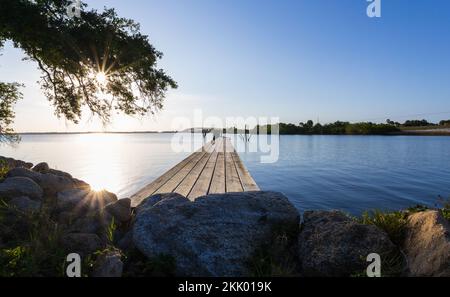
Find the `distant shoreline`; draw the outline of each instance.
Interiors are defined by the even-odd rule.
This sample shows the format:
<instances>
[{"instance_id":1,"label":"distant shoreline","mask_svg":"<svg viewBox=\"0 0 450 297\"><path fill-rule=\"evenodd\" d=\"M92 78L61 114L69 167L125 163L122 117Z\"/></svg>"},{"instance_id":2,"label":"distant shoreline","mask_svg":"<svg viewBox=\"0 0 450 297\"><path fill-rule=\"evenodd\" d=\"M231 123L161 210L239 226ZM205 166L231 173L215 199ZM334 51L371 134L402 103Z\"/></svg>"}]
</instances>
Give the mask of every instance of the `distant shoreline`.
<instances>
[{"instance_id":1,"label":"distant shoreline","mask_svg":"<svg viewBox=\"0 0 450 297\"><path fill-rule=\"evenodd\" d=\"M304 136L450 136L450 130L439 131L441 130L411 130L409 131L405 131L395 132L383 134L297 134L281 133L278 135ZM21 136L30 135L77 135L100 134L162 134L185 133L191 133L186 131L164 131L160 132L156 131L131 131L129 132L124 131L120 132L30 132L16 133ZM194 132L194 134L202 134L199 132ZM244 133L236 133L237 136ZM252 136L257 134L251 133ZM235 135L230 133L227 135Z\"/></svg>"},{"instance_id":2,"label":"distant shoreline","mask_svg":"<svg viewBox=\"0 0 450 297\"><path fill-rule=\"evenodd\" d=\"M179 131L118 131L120 132L108 131L103 132L101 131L89 131L87 132L21 132L16 134L21 135L66 135L91 134L163 134L172 133L176 133Z\"/></svg>"}]
</instances>

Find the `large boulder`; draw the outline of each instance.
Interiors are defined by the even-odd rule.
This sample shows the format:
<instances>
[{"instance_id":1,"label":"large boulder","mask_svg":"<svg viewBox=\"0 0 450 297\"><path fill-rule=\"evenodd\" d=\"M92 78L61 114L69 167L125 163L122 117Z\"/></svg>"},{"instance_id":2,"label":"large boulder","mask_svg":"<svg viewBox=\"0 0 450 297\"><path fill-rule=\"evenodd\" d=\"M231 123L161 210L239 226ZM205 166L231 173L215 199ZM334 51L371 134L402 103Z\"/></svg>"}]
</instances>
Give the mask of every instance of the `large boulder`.
<instances>
[{"instance_id":1,"label":"large boulder","mask_svg":"<svg viewBox=\"0 0 450 297\"><path fill-rule=\"evenodd\" d=\"M41 186L44 191L46 195L54 195L59 192L67 190L78 189L90 189L88 184L82 181L75 179L71 178L70 175L66 176L62 174L54 174L53 170L44 171L48 173L43 173L36 171L30 170L26 168L14 168L7 173L7 177L26 177L31 179Z\"/></svg>"},{"instance_id":2,"label":"large boulder","mask_svg":"<svg viewBox=\"0 0 450 297\"><path fill-rule=\"evenodd\" d=\"M109 204L117 201L117 196L114 194L107 191L101 191L97 192L86 189L72 189L59 192L56 199L57 209L61 211L69 211L80 212L101 210L105 206Z\"/></svg>"},{"instance_id":3,"label":"large boulder","mask_svg":"<svg viewBox=\"0 0 450 297\"><path fill-rule=\"evenodd\" d=\"M156 195L145 200L138 206L132 235L134 244L142 253L151 258L161 255L168 255L175 258L178 275L191 276L245 276L250 274L247 261L252 257L257 249L270 242L276 229L298 227L300 215L296 209L283 194L272 192L245 192L237 193L218 194L201 197L193 201L177 194Z\"/></svg>"},{"instance_id":4,"label":"large boulder","mask_svg":"<svg viewBox=\"0 0 450 297\"><path fill-rule=\"evenodd\" d=\"M122 256L119 250L113 250L112 251L108 251L102 254L97 258L95 262L93 271L91 277L121 277L123 270L123 263L121 259Z\"/></svg>"},{"instance_id":5,"label":"large boulder","mask_svg":"<svg viewBox=\"0 0 450 297\"><path fill-rule=\"evenodd\" d=\"M61 211L70 210L77 207L81 209L85 207L88 203L89 197L91 192L89 190L81 189L73 189L69 190L62 191L57 194L57 208Z\"/></svg>"},{"instance_id":6,"label":"large boulder","mask_svg":"<svg viewBox=\"0 0 450 297\"><path fill-rule=\"evenodd\" d=\"M10 170L9 170L6 176L9 177L26 177L31 179L37 183L40 184L41 180L41 174L37 172L31 170L27 168L19 167L17 167Z\"/></svg>"},{"instance_id":7,"label":"large boulder","mask_svg":"<svg viewBox=\"0 0 450 297\"><path fill-rule=\"evenodd\" d=\"M128 222L131 218L131 199L127 198L124 198L112 203L107 205L104 209L111 214L114 218L116 220L121 223L123 223Z\"/></svg>"},{"instance_id":8,"label":"large boulder","mask_svg":"<svg viewBox=\"0 0 450 297\"><path fill-rule=\"evenodd\" d=\"M105 246L101 239L100 239L98 235L94 234L84 233L70 233L63 236L61 240L62 245L68 253L78 253L82 255L87 255L100 250L104 248Z\"/></svg>"},{"instance_id":9,"label":"large boulder","mask_svg":"<svg viewBox=\"0 0 450 297\"><path fill-rule=\"evenodd\" d=\"M408 261L409 276L427 276L450 277L450 224L442 215L439 211L431 210L413 214L408 217L406 231L406 237L404 245L404 250Z\"/></svg>"},{"instance_id":10,"label":"large boulder","mask_svg":"<svg viewBox=\"0 0 450 297\"><path fill-rule=\"evenodd\" d=\"M19 210L23 212L35 212L40 210L41 206L41 202L39 201L32 200L29 198L25 196L19 196L21 197L16 197L11 199L9 202L10 205L13 206Z\"/></svg>"},{"instance_id":11,"label":"large boulder","mask_svg":"<svg viewBox=\"0 0 450 297\"><path fill-rule=\"evenodd\" d=\"M36 172L43 173L47 173L50 169L49 165L45 162L42 162L38 164L33 167L32 170Z\"/></svg>"},{"instance_id":12,"label":"large boulder","mask_svg":"<svg viewBox=\"0 0 450 297\"><path fill-rule=\"evenodd\" d=\"M40 186L31 179L26 177L9 177L4 180L0 185L0 197L9 200L13 198L18 197L25 196L35 200L41 200L43 196L43 191Z\"/></svg>"},{"instance_id":13,"label":"large boulder","mask_svg":"<svg viewBox=\"0 0 450 297\"><path fill-rule=\"evenodd\" d=\"M299 235L298 247L301 271L304 276L347 276L364 273L366 268L370 263L366 262L367 256L372 253L376 253L380 255L382 261L384 256L395 253L395 246L389 239L385 232L372 225L367 225L359 224L342 213L335 211L308 211L304 213L304 220L301 231Z\"/></svg>"},{"instance_id":14,"label":"large boulder","mask_svg":"<svg viewBox=\"0 0 450 297\"><path fill-rule=\"evenodd\" d=\"M11 168L20 167L29 168L33 167L33 164L31 163L6 157L0 156L0 164L3 163L11 169Z\"/></svg>"}]
</instances>

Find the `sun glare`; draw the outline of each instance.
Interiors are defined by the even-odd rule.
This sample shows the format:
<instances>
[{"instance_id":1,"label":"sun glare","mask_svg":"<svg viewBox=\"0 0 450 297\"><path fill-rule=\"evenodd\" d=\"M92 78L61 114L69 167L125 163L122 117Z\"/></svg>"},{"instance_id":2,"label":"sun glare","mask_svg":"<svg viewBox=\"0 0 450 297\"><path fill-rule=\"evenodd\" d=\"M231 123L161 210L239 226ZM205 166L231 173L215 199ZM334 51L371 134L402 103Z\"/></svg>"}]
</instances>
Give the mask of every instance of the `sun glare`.
<instances>
[{"instance_id":1,"label":"sun glare","mask_svg":"<svg viewBox=\"0 0 450 297\"><path fill-rule=\"evenodd\" d=\"M96 75L96 79L98 83L103 84L106 82L107 78L106 74L103 72L98 72Z\"/></svg>"},{"instance_id":2,"label":"sun glare","mask_svg":"<svg viewBox=\"0 0 450 297\"><path fill-rule=\"evenodd\" d=\"M121 143L123 143L122 135L114 134L93 133L91 134L79 134L76 141L78 151L82 152L84 161L83 172L79 177L90 185L92 190L96 191L107 190L116 193L118 193L121 188L126 177L122 175L119 164L121 159L121 154L123 153Z\"/></svg>"}]
</instances>

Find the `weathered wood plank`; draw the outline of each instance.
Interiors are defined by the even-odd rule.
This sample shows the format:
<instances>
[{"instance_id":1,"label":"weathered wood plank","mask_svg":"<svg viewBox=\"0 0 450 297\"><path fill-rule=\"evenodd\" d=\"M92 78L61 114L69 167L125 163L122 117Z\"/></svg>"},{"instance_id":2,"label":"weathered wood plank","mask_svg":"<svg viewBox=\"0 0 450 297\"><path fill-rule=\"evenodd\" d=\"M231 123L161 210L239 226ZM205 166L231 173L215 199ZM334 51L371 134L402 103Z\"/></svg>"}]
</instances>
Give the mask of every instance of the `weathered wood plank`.
<instances>
[{"instance_id":1,"label":"weathered wood plank","mask_svg":"<svg viewBox=\"0 0 450 297\"><path fill-rule=\"evenodd\" d=\"M173 167L161 176L151 183L143 188L131 197L132 205L134 207L140 203L144 199L150 196L158 189L175 175L180 170L190 162L191 162L195 155L191 154L182 161Z\"/></svg>"},{"instance_id":2,"label":"weathered wood plank","mask_svg":"<svg viewBox=\"0 0 450 297\"><path fill-rule=\"evenodd\" d=\"M137 206L143 199L154 194L176 192L192 200L204 195L216 193L252 191L258 191L259 187L250 175L233 146L230 139L221 137L216 139L215 143L210 142L186 158L153 182L132 196L132 207Z\"/></svg>"},{"instance_id":3,"label":"weathered wood plank","mask_svg":"<svg viewBox=\"0 0 450 297\"><path fill-rule=\"evenodd\" d=\"M196 164L192 170L177 187L174 191L174 192L178 193L183 196L187 197L202 172L208 161L210 159L211 153L205 153L200 161Z\"/></svg>"},{"instance_id":4,"label":"weathered wood plank","mask_svg":"<svg viewBox=\"0 0 450 297\"><path fill-rule=\"evenodd\" d=\"M242 192L243 190L240 179L236 170L236 169L232 155L230 152L226 152L225 155L225 163L226 185L226 192ZM229 149L229 145L227 143L227 149Z\"/></svg>"},{"instance_id":5,"label":"weathered wood plank","mask_svg":"<svg viewBox=\"0 0 450 297\"><path fill-rule=\"evenodd\" d=\"M216 142L216 151L219 153L224 153L225 151L225 145L224 141L225 142L224 138L220 137L222 138L217 139Z\"/></svg>"},{"instance_id":6,"label":"weathered wood plank","mask_svg":"<svg viewBox=\"0 0 450 297\"><path fill-rule=\"evenodd\" d=\"M224 153L220 150L222 149L218 148L218 154L214 171L210 187L208 193L208 194L219 193L225 193L226 188L225 187L225 172Z\"/></svg>"},{"instance_id":7,"label":"weathered wood plank","mask_svg":"<svg viewBox=\"0 0 450 297\"><path fill-rule=\"evenodd\" d=\"M210 156L210 157L205 167L199 177L188 196L189 200L194 200L197 198L208 194L208 191L211 184L211 181L213 177L214 170L216 163L218 155L218 153L217 152L213 152Z\"/></svg>"},{"instance_id":8,"label":"weathered wood plank","mask_svg":"<svg viewBox=\"0 0 450 297\"><path fill-rule=\"evenodd\" d=\"M228 138L224 138L225 146L224 144L225 148L225 152L229 153L231 152L235 152L235 150L232 144L230 139Z\"/></svg>"},{"instance_id":9,"label":"weathered wood plank","mask_svg":"<svg viewBox=\"0 0 450 297\"><path fill-rule=\"evenodd\" d=\"M237 152L231 154L233 158L235 166L239 176L244 191L260 191L260 189L244 165Z\"/></svg>"},{"instance_id":10,"label":"weathered wood plank","mask_svg":"<svg viewBox=\"0 0 450 297\"><path fill-rule=\"evenodd\" d=\"M206 153L204 152L198 152L194 153L194 158L187 164L182 168L171 178L157 190L154 194L166 193L170 193L174 191L176 188L184 179L201 159Z\"/></svg>"}]
</instances>

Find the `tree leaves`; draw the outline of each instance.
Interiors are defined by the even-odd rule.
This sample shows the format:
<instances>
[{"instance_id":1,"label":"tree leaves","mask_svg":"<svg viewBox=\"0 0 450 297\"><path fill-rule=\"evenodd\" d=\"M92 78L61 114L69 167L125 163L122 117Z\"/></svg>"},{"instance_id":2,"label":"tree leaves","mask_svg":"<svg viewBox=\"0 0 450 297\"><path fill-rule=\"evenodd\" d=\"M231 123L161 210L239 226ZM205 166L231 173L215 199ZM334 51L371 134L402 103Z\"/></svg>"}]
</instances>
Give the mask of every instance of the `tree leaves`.
<instances>
[{"instance_id":1,"label":"tree leaves","mask_svg":"<svg viewBox=\"0 0 450 297\"><path fill-rule=\"evenodd\" d=\"M12 124L15 116L13 109L14 105L22 96L22 95L19 91L20 84L14 83L6 83L0 82L0 142L15 142L19 140L19 138L14 132L10 125Z\"/></svg>"},{"instance_id":2,"label":"tree leaves","mask_svg":"<svg viewBox=\"0 0 450 297\"><path fill-rule=\"evenodd\" d=\"M80 18L67 18L66 9L71 2L67 0L1 0L0 5L0 40L11 40L16 47L22 48L29 58L36 62L42 73L40 84L46 96L54 106L56 114L76 123L80 119L83 106L87 106L92 113L100 117L104 122L108 122L112 111L117 110L129 115L143 115L156 112L162 108L165 95L168 89L177 87L176 82L161 69L157 69L157 62L163 55L150 44L147 36L141 34L139 25L132 20L118 17L114 9L105 9L102 13L95 10L85 10L87 5L83 4ZM106 82L101 84L95 80L97 72L105 72Z\"/></svg>"}]
</instances>

